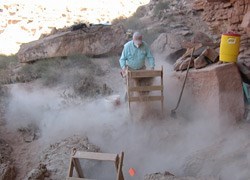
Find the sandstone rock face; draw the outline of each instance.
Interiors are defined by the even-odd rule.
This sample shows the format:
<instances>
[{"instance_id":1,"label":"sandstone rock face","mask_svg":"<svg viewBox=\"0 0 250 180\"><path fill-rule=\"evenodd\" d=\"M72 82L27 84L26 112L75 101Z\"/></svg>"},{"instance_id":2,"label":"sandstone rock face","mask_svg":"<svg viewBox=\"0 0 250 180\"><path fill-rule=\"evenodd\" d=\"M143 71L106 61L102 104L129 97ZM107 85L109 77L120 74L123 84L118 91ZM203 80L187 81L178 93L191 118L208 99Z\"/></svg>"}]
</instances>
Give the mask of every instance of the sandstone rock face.
<instances>
[{"instance_id":1,"label":"sandstone rock face","mask_svg":"<svg viewBox=\"0 0 250 180\"><path fill-rule=\"evenodd\" d=\"M187 106L187 115L204 118L220 119L222 123L231 123L242 119L244 112L244 102L242 86L241 82L241 78L236 64L230 63L225 64L214 64L202 69L196 70L194 69L190 70L187 81L186 86L184 91L189 92L188 97L183 97L182 104L183 102L183 107ZM185 73L180 73L178 72L174 74L174 77L178 78L182 85ZM185 99L189 99L190 100L185 102Z\"/></svg>"},{"instance_id":2,"label":"sandstone rock face","mask_svg":"<svg viewBox=\"0 0 250 180\"><path fill-rule=\"evenodd\" d=\"M214 0L198 0L194 2L193 7L194 10L202 12L202 19L209 25L210 29L215 33L219 35L225 33L229 31L233 31L241 35L241 45L240 50L239 59L243 58L244 59L249 59L250 57L247 51L249 49L248 45L250 41L250 30L249 26L250 22L250 1L246 0L228 0L224 1Z\"/></svg>"},{"instance_id":3,"label":"sandstone rock face","mask_svg":"<svg viewBox=\"0 0 250 180\"><path fill-rule=\"evenodd\" d=\"M250 11L249 11L244 15L241 25L241 27L246 28L250 28Z\"/></svg>"},{"instance_id":4,"label":"sandstone rock face","mask_svg":"<svg viewBox=\"0 0 250 180\"><path fill-rule=\"evenodd\" d=\"M169 61L173 61L177 59L175 58L171 58L177 56L177 58L181 56L185 50L182 44L185 40L184 36L170 33L161 33L158 38L154 41L152 45L151 44L152 53L158 55L156 54L161 54Z\"/></svg>"},{"instance_id":5,"label":"sandstone rock face","mask_svg":"<svg viewBox=\"0 0 250 180\"><path fill-rule=\"evenodd\" d=\"M123 46L126 41L126 35L122 27L97 25L99 26L92 26L86 29L80 29L73 31L69 30L64 32L59 32L41 39L25 44L21 45L20 49L18 52L18 58L21 63L24 63L46 58L67 56L74 54L82 54L90 56L97 56L118 51L120 52Z\"/></svg>"}]
</instances>

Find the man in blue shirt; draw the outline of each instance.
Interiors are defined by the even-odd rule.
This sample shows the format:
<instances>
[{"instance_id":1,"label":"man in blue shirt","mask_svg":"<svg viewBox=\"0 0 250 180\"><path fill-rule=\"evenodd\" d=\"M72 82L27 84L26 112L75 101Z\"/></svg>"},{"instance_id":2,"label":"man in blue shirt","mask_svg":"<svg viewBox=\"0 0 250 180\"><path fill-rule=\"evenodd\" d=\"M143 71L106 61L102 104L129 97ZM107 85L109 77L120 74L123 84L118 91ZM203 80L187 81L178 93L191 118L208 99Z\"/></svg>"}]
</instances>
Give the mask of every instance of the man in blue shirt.
<instances>
[{"instance_id":1,"label":"man in blue shirt","mask_svg":"<svg viewBox=\"0 0 250 180\"><path fill-rule=\"evenodd\" d=\"M145 62L146 58L148 61L149 65L151 69L154 69L155 65L154 57L153 57L147 44L143 41L142 40L142 36L139 32L135 32L133 35L133 39L125 44L123 49L122 54L119 61L121 66L123 75L125 75L127 69L130 70L137 70L146 69Z\"/></svg>"},{"instance_id":2,"label":"man in blue shirt","mask_svg":"<svg viewBox=\"0 0 250 180\"><path fill-rule=\"evenodd\" d=\"M143 40L142 42L142 36L139 32L135 32L133 35L133 39L125 44L119 62L122 69L122 75L123 77L127 75L127 70L133 71L134 70L141 70L146 69L145 61L147 60L151 70L154 70L155 65L155 61L153 55L152 55L148 46ZM137 86L146 85L150 85L152 81L152 78L142 78L140 79L134 79ZM141 92L140 95L142 94L146 94L149 92ZM125 95L125 101L127 98L127 92Z\"/></svg>"}]
</instances>

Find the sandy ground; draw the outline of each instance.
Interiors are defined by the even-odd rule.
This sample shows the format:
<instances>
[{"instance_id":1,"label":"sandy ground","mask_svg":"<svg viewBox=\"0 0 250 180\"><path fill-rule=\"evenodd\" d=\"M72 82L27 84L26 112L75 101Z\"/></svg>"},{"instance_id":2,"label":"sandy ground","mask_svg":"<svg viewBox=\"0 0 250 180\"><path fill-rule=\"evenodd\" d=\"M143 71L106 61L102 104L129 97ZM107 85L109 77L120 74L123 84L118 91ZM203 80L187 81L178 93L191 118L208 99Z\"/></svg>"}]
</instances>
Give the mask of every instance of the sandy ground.
<instances>
[{"instance_id":1,"label":"sandy ground","mask_svg":"<svg viewBox=\"0 0 250 180\"><path fill-rule=\"evenodd\" d=\"M135 118L131 118L128 113L127 104L123 103L119 106L114 106L103 97L92 99L71 98L67 96L62 96L63 89L59 87L51 89L43 88L36 82L29 84L18 84L9 86L11 95L8 102L8 106L3 110L0 129L0 137L5 140L13 149L11 157L17 170L17 180L23 179L36 167L41 163L46 165L50 175L47 179L64 179L67 173L71 149L76 146L79 150L98 151L116 153L125 152L125 156L123 169L125 178L129 180L142 179L146 174L169 171L178 177L188 176L197 177L212 177L213 179L232 180L240 179L244 180L250 178L250 130L250 125L248 121L243 121L228 127L220 127L216 119L203 118L184 119L178 111L178 118L174 119L169 116L169 111L175 104L178 90L169 92L171 80L167 77L171 74L170 68L166 73L165 82L165 118L160 118L159 104L133 105L136 114ZM119 68L113 67L104 58L101 62L99 58L96 63L101 63L106 75L99 78L98 82L106 82L113 90L113 94L122 96L124 87L119 72ZM89 178L105 179L109 180L114 177L114 168L112 164L103 164L88 165ZM132 166L136 172L134 177L129 176L128 171ZM92 168L96 168L94 174Z\"/></svg>"}]
</instances>

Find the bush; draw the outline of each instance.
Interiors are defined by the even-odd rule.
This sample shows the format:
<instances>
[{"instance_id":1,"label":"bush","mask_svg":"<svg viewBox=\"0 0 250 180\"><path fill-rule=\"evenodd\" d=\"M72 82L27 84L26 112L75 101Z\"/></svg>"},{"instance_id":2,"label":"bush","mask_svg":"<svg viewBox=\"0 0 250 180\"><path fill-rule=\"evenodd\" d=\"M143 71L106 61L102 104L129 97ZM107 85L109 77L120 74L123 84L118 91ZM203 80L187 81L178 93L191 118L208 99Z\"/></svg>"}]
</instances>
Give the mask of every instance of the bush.
<instances>
[{"instance_id":1,"label":"bush","mask_svg":"<svg viewBox=\"0 0 250 180\"><path fill-rule=\"evenodd\" d=\"M10 67L18 64L18 61L16 56L15 55L11 56L8 56L0 55L0 70L7 69L5 68L10 68Z\"/></svg>"},{"instance_id":2,"label":"bush","mask_svg":"<svg viewBox=\"0 0 250 180\"><path fill-rule=\"evenodd\" d=\"M93 59L82 55L75 55L64 58L55 58L45 59L35 62L27 64L22 64L19 69L15 69L15 73L14 76L11 67L12 65L19 65L16 56L10 57L5 57L1 56L0 63L0 75L1 79L0 88L0 97L3 93L2 89L1 84L4 84L16 82L29 82L38 79L46 86L55 86L61 84L72 87L77 95L86 96L106 95L111 93L112 90L104 84L100 86L96 83L95 76L103 76L105 73L100 66L93 62Z\"/></svg>"},{"instance_id":3,"label":"bush","mask_svg":"<svg viewBox=\"0 0 250 180\"><path fill-rule=\"evenodd\" d=\"M91 59L85 56L81 55L73 55L75 56L70 56L66 58L55 58L45 59L35 62L31 64L26 64L19 70L17 74L17 78L16 78L18 82L29 82L34 80L40 78L44 84L44 85L51 86L62 83L63 81L63 77L67 77L67 75L66 74L72 70L79 69L83 69L87 71L89 71L95 75L103 75L104 73L100 68L100 67L94 64L91 60Z\"/></svg>"},{"instance_id":4,"label":"bush","mask_svg":"<svg viewBox=\"0 0 250 180\"><path fill-rule=\"evenodd\" d=\"M40 78L40 79L44 86L52 87L61 84L72 87L76 93L76 94L86 96L92 96L96 94L105 94L95 81L94 76L102 76L106 73L100 68L100 66L95 64L91 58L81 55L74 55L64 58L53 58L41 60L31 64L25 64L19 71L17 75L17 81L22 82L28 82Z\"/></svg>"},{"instance_id":5,"label":"bush","mask_svg":"<svg viewBox=\"0 0 250 180\"><path fill-rule=\"evenodd\" d=\"M107 95L111 94L112 90L104 84L102 85L104 86L99 86L96 82L95 77L90 74L85 73L81 72L77 72L74 76L74 80L72 83L73 88L75 93L78 95L88 97L94 97L98 95Z\"/></svg>"},{"instance_id":6,"label":"bush","mask_svg":"<svg viewBox=\"0 0 250 180\"><path fill-rule=\"evenodd\" d=\"M12 82L10 75L11 73L11 69L13 69L18 63L17 57L15 56L8 56L0 55L0 84L7 84Z\"/></svg>"}]
</instances>

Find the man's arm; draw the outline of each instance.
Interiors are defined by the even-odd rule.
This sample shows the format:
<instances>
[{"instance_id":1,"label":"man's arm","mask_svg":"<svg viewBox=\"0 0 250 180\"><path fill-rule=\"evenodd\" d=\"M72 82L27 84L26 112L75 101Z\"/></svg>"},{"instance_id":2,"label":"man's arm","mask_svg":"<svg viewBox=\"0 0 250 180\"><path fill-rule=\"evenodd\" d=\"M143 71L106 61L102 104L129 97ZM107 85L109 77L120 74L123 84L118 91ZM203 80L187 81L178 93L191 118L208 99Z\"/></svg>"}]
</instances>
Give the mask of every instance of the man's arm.
<instances>
[{"instance_id":1,"label":"man's arm","mask_svg":"<svg viewBox=\"0 0 250 180\"><path fill-rule=\"evenodd\" d=\"M127 61L126 52L127 51L125 45L124 48L122 52L121 56L119 60L120 66L122 69L125 69L126 65L126 59Z\"/></svg>"}]
</instances>

